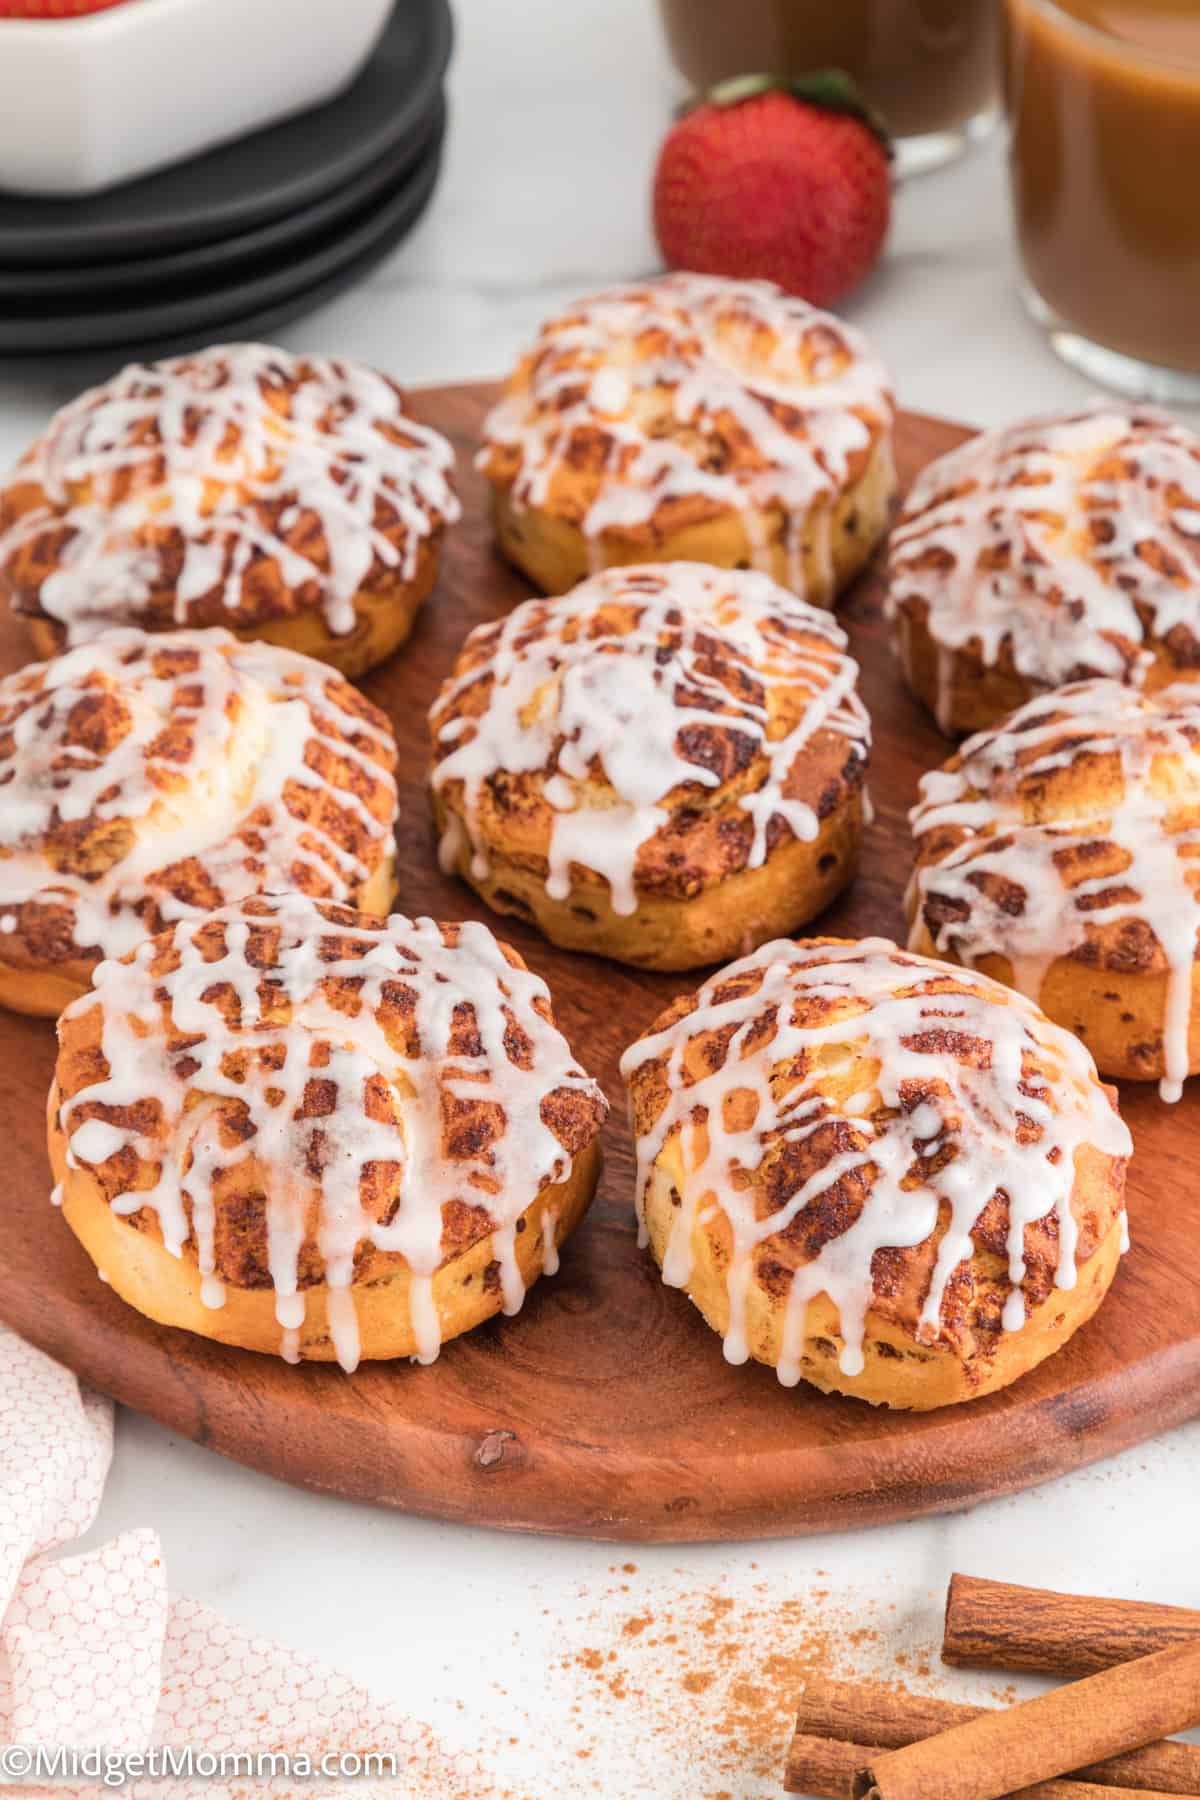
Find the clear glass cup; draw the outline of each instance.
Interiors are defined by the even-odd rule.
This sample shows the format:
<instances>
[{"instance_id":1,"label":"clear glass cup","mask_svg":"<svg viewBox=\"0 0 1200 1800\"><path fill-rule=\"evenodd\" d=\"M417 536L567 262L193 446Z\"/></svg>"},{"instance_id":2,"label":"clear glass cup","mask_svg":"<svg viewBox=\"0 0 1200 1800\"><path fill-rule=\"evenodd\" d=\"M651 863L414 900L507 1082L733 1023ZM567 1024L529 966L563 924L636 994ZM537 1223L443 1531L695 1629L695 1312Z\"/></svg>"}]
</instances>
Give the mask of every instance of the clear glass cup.
<instances>
[{"instance_id":1,"label":"clear glass cup","mask_svg":"<svg viewBox=\"0 0 1200 1800\"><path fill-rule=\"evenodd\" d=\"M898 172L914 173L943 164L989 130L998 116L998 0L659 0L669 46L675 64L692 92L701 93L731 76L762 73L794 77L819 68L839 67L849 71L896 136Z\"/></svg>"},{"instance_id":2,"label":"clear glass cup","mask_svg":"<svg viewBox=\"0 0 1200 1800\"><path fill-rule=\"evenodd\" d=\"M1200 7L1195 0L1006 0L1004 63L1012 190L1027 306L1059 356L1093 380L1133 396L1180 404L1200 404L1200 31Z\"/></svg>"}]
</instances>

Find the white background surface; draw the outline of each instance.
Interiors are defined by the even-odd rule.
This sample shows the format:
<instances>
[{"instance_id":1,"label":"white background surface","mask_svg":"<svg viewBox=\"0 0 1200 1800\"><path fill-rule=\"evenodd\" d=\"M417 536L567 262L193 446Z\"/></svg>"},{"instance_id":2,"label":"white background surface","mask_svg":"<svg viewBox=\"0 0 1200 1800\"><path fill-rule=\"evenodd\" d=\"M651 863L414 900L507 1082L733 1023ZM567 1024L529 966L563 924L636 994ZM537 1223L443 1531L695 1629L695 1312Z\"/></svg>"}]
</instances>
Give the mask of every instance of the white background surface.
<instances>
[{"instance_id":1,"label":"white background surface","mask_svg":"<svg viewBox=\"0 0 1200 1800\"><path fill-rule=\"evenodd\" d=\"M895 1649L936 1643L946 1578L953 1568L1035 1583L1200 1605L1200 1424L1048 1488L959 1515L856 1535L754 1545L652 1550L511 1537L417 1521L289 1490L122 1414L114 1472L92 1542L139 1523L161 1531L171 1585L334 1663L431 1722L451 1743L476 1746L504 1792L533 1800L601 1794L613 1800L703 1800L720 1792L739 1800L780 1792L773 1782L729 1776L731 1742L714 1756L722 1683L691 1695L678 1678L704 1646L702 1595L720 1593L746 1627L734 1674L765 1670L769 1654L801 1648L808 1630L874 1625L882 1634L856 1655L893 1673ZM674 93L650 0L459 0L449 163L431 215L395 258L360 288L284 334L288 346L349 352L414 383L499 374L545 312L581 291L655 266L645 198L653 153ZM846 310L872 334L892 366L902 404L984 424L1078 398L1086 387L1054 361L1025 320L1015 293L1000 149L994 143L956 167L903 190L887 264ZM654 1674L655 1696L597 1707L598 1679L572 1660L581 1649L615 1650L625 1667L621 1620L634 1611L673 1619L677 1644L642 1649L638 1682ZM0 459L7 461L77 383L0 382ZM612 1573L628 1556L636 1573Z\"/></svg>"}]
</instances>

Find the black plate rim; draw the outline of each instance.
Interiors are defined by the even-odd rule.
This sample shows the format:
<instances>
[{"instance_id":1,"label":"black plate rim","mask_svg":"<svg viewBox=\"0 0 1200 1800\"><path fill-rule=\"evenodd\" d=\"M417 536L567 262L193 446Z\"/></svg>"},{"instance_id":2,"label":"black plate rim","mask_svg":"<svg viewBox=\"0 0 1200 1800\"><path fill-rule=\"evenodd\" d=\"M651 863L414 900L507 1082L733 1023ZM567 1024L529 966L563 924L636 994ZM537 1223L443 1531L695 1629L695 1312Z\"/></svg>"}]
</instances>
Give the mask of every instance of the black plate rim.
<instances>
[{"instance_id":1,"label":"black plate rim","mask_svg":"<svg viewBox=\"0 0 1200 1800\"><path fill-rule=\"evenodd\" d=\"M0 318L0 357L18 359L100 352L121 347L139 348L145 341L163 337L194 337L229 316L247 315L287 300L294 292L305 291L372 250L380 242L393 243L405 235L425 210L438 181L444 139L440 139L418 169L397 188L384 206L371 208L369 217L357 213L349 229L327 235L301 257L247 281L219 286L204 294L138 308L110 309L112 322L107 328L97 314L71 314L60 320L29 316L17 320ZM14 344L9 334L15 325L26 342ZM60 323L66 329L56 337L53 328Z\"/></svg>"},{"instance_id":2,"label":"black plate rim","mask_svg":"<svg viewBox=\"0 0 1200 1800\"><path fill-rule=\"evenodd\" d=\"M86 290L92 301L114 300L128 290L160 282L222 275L232 282L239 268L277 253L299 250L307 242L337 227L372 201L390 193L407 177L415 173L442 138L446 120L445 96L439 92L420 143L388 151L349 181L309 206L235 236L158 255L91 265L14 269L0 263L0 318L7 305L18 311L28 302L69 299L75 290Z\"/></svg>"},{"instance_id":3,"label":"black plate rim","mask_svg":"<svg viewBox=\"0 0 1200 1800\"><path fill-rule=\"evenodd\" d=\"M88 352L16 356L0 352L0 373L9 376L52 374L72 380L80 389L134 359L146 361L186 352L208 342L270 341L280 327L307 315L356 284L402 242L410 225L382 235L377 243L340 268L264 310L211 320L203 332L98 347ZM420 212L410 224L417 224Z\"/></svg>"},{"instance_id":4,"label":"black plate rim","mask_svg":"<svg viewBox=\"0 0 1200 1800\"><path fill-rule=\"evenodd\" d=\"M74 200L40 199L0 193L0 264L46 267L95 264L224 239L296 210L345 183L388 149L419 140L440 94L454 39L448 0L398 0L373 53L352 85L323 105L97 197ZM328 128L332 120L339 148L257 190L244 186L244 170L261 165L265 145L297 144ZM380 104L363 134L362 97L415 27L422 36L421 60L407 68L410 86L385 88L388 105ZM171 190L183 179L192 193L183 209ZM104 218L110 201L118 216Z\"/></svg>"}]
</instances>

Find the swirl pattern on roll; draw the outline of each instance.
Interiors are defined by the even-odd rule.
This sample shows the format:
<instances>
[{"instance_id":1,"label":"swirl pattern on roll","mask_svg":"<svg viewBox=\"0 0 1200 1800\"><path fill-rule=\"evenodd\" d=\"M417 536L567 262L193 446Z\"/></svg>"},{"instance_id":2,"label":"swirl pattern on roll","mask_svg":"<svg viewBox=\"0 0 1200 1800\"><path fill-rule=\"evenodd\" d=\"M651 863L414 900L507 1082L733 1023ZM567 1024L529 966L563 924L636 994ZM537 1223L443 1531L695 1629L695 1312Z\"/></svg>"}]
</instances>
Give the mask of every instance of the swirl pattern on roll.
<instances>
[{"instance_id":1,"label":"swirl pattern on roll","mask_svg":"<svg viewBox=\"0 0 1200 1800\"><path fill-rule=\"evenodd\" d=\"M579 1068L553 1020L547 986L481 924L374 918L299 895L257 898L178 925L96 972L95 991L70 1006L60 1023L58 1126L64 1135L66 1171L87 1170L114 1212L198 1269L204 1306L218 1312L234 1290L273 1291L280 1354L299 1357L307 1288L323 1284L332 1343L342 1367L353 1369L361 1351L355 1297L404 1267L417 1356L434 1359L442 1340L432 1281L449 1256L490 1238L496 1291L505 1311L517 1311L526 1292L514 1249L521 1216L591 1143L607 1108L599 1089Z\"/></svg>"},{"instance_id":2,"label":"swirl pattern on roll","mask_svg":"<svg viewBox=\"0 0 1200 1800\"><path fill-rule=\"evenodd\" d=\"M908 900L914 936L969 965L989 956L1005 958L1015 986L1049 1007L1046 977L1059 959L1071 959L1112 999L1130 978L1165 985L1154 1030L1129 1032L1133 1066L1114 1066L1108 1073L1158 1075L1164 1099L1177 1100L1193 1065L1189 1049L1200 916L1200 688L1186 683L1147 693L1098 679L1072 685L1028 703L997 728L969 738L945 769L930 771L921 780L921 797L910 816L918 856Z\"/></svg>"},{"instance_id":3,"label":"swirl pattern on roll","mask_svg":"<svg viewBox=\"0 0 1200 1800\"><path fill-rule=\"evenodd\" d=\"M579 868L605 879L616 914L632 915L642 892L675 884L683 898L706 880L762 865L783 837L817 838L825 789L841 779L857 792L869 754L870 724L844 634L831 618L760 574L677 563L607 571L554 600L533 600L471 634L431 713L434 790L450 803L440 854L448 871L467 853L476 879L489 873L489 843L503 836L506 815L537 808L548 895L564 900ZM804 756L818 738L831 754L818 782L805 782Z\"/></svg>"},{"instance_id":4,"label":"swirl pattern on roll","mask_svg":"<svg viewBox=\"0 0 1200 1800\"><path fill-rule=\"evenodd\" d=\"M955 654L968 653L985 669L1007 668L1026 685L1022 696L1094 675L1154 686L1200 669L1200 438L1155 409L1106 401L1074 412L1039 417L978 435L925 467L909 491L890 541L887 610L894 621L928 631L939 657L934 708L945 729L954 729Z\"/></svg>"},{"instance_id":5,"label":"swirl pattern on roll","mask_svg":"<svg viewBox=\"0 0 1200 1800\"><path fill-rule=\"evenodd\" d=\"M423 544L460 514L449 478L454 453L446 440L408 415L400 389L384 375L345 359L302 357L258 344L229 344L148 365L134 364L63 408L0 489L0 578L19 612L48 617L62 627L67 644L79 643L116 623L156 629L223 624L245 629L313 607L335 637L354 630L356 595L392 576L411 579Z\"/></svg>"},{"instance_id":6,"label":"swirl pattern on roll","mask_svg":"<svg viewBox=\"0 0 1200 1800\"><path fill-rule=\"evenodd\" d=\"M578 528L592 548L593 569L604 565L601 541L608 535L636 546L651 525L660 538L728 513L745 526L754 565L823 600L833 585L829 545L808 574L803 537L814 513L828 523L836 499L863 475L874 451L889 457L881 485L890 489L890 379L866 342L852 327L769 284L678 273L613 289L574 304L546 324L485 422L479 465L519 510L548 507ZM783 532L783 569L772 545Z\"/></svg>"},{"instance_id":7,"label":"swirl pattern on roll","mask_svg":"<svg viewBox=\"0 0 1200 1800\"><path fill-rule=\"evenodd\" d=\"M1096 1249L1091 1221L1085 1246L1074 1206L1077 1152L1090 1148L1113 1160L1129 1156L1131 1140L1083 1045L996 981L901 951L887 940L776 941L722 970L671 1007L626 1053L621 1069L630 1087L638 1154L638 1204L643 1223L652 1183L662 1183L672 1211L661 1271L668 1285L690 1286L697 1230L715 1232L727 1323L724 1354L736 1363L748 1357L747 1306L753 1289L784 1310L777 1374L789 1386L800 1377L809 1303L826 1294L837 1310L842 1375L861 1375L868 1315L892 1306L917 1342L936 1343L951 1317L975 1305L972 1260L980 1232L1002 1246L1008 1274L1001 1316L986 1328L1014 1332L1050 1287L1074 1288L1078 1257Z\"/></svg>"},{"instance_id":8,"label":"swirl pattern on roll","mask_svg":"<svg viewBox=\"0 0 1200 1800\"><path fill-rule=\"evenodd\" d=\"M311 658L215 630L169 634L120 630L0 680L0 962L31 967L121 955L168 922L195 917L254 891L291 888L356 904L367 890L390 886L396 801L394 740L385 716L348 683Z\"/></svg>"}]
</instances>

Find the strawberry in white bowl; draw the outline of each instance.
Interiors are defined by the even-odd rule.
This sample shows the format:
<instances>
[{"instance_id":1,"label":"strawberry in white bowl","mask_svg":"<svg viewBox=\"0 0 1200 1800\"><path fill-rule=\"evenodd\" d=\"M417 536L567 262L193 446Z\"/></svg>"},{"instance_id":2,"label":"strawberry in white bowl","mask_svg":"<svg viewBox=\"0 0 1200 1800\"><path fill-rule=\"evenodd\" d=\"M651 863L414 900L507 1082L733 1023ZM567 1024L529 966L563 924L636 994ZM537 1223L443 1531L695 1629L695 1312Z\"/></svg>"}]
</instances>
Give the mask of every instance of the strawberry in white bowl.
<instances>
[{"instance_id":1,"label":"strawberry in white bowl","mask_svg":"<svg viewBox=\"0 0 1200 1800\"><path fill-rule=\"evenodd\" d=\"M79 18L123 4L128 4L131 0L0 0L0 19L23 19L56 20Z\"/></svg>"}]
</instances>

